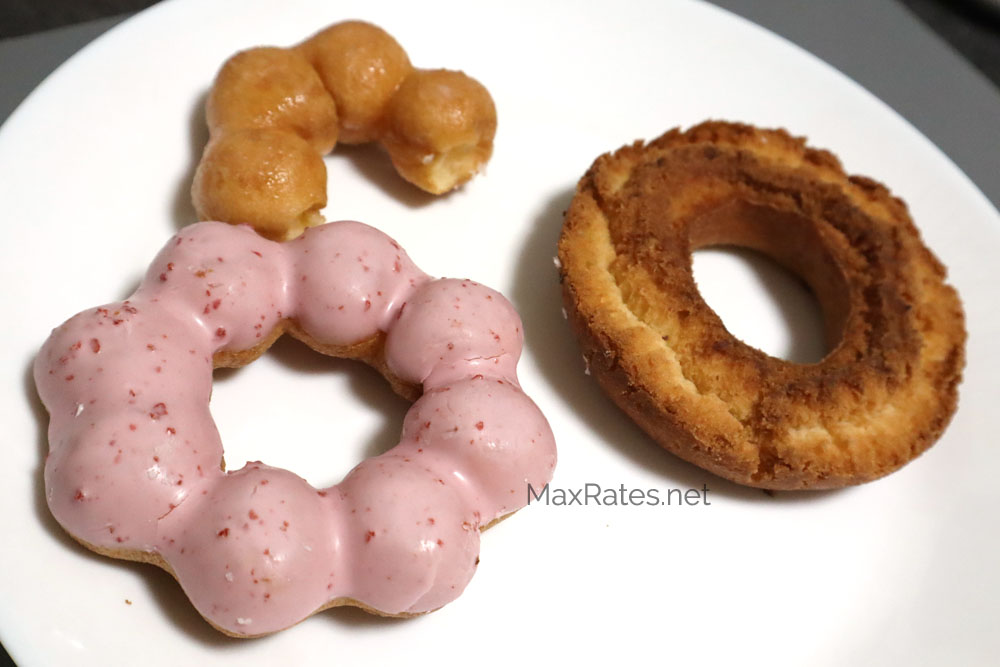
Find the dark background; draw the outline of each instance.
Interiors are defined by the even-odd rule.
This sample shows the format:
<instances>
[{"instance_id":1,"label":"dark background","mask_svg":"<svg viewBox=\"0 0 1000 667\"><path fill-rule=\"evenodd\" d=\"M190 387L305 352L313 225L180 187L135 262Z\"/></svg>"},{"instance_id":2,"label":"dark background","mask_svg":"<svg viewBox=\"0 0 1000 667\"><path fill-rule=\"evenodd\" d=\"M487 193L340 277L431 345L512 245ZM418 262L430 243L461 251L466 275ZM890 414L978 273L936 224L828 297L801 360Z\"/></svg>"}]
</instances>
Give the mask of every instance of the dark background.
<instances>
[{"instance_id":1,"label":"dark background","mask_svg":"<svg viewBox=\"0 0 1000 667\"><path fill-rule=\"evenodd\" d=\"M1000 0L893 0L900 2L931 27L996 84L1000 87ZM0 40L99 18L137 11L154 4L156 0L0 0ZM852 1L841 1L843 11L851 11ZM767 4L767 0L756 0L760 4ZM735 3L718 3L729 7ZM744 5L755 1L745 0Z\"/></svg>"},{"instance_id":2,"label":"dark background","mask_svg":"<svg viewBox=\"0 0 1000 667\"><path fill-rule=\"evenodd\" d=\"M1000 86L1000 0L893 0L904 5L948 42L998 86ZM156 0L0 0L0 39L29 34L104 17L138 11L156 3ZM743 3L724 2L716 3L731 8L740 4L751 4L755 0L744 0ZM851 11L853 0L841 0L842 11ZM767 4L767 0L757 0L757 4Z\"/></svg>"}]
</instances>

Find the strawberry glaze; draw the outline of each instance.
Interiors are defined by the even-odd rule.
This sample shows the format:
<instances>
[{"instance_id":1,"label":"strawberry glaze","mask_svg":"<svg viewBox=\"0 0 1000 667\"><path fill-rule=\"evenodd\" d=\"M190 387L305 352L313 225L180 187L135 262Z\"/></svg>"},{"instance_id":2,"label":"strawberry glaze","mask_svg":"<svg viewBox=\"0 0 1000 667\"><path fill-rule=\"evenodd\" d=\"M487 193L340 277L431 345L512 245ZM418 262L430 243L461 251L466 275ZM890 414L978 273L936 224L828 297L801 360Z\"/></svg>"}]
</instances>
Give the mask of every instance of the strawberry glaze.
<instances>
[{"instance_id":1,"label":"strawberry glaze","mask_svg":"<svg viewBox=\"0 0 1000 667\"><path fill-rule=\"evenodd\" d=\"M337 599L351 599L388 614L429 612L455 599L469 582L478 561L480 527L525 505L528 483L539 489L551 478L556 458L554 440L544 416L519 387L515 370L523 342L520 319L503 295L468 280L433 279L418 269L393 239L359 222L336 222L310 229L294 241L282 245L263 239L247 227L205 221L183 229L155 258L138 290L128 300L81 312L53 331L35 362L34 379L50 417L45 483L49 507L65 530L100 550L154 553L166 562L201 615L233 635L260 635L286 628ZM399 444L385 454L363 461L337 485L318 491L294 473L255 462L228 473L220 469L224 448L209 410L214 353L254 347L282 320L292 320L321 344L346 345L385 331L387 367L404 381L423 384L423 395L408 412Z\"/></svg>"}]
</instances>

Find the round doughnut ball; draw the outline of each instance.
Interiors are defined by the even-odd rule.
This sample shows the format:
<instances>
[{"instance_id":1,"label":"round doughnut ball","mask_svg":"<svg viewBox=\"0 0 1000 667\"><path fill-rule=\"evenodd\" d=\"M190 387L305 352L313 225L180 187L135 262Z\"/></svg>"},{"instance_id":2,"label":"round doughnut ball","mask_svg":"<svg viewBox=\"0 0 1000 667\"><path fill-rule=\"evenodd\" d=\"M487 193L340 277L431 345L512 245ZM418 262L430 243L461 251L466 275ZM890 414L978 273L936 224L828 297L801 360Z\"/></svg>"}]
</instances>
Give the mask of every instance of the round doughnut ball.
<instances>
[{"instance_id":1,"label":"round doughnut ball","mask_svg":"<svg viewBox=\"0 0 1000 667\"><path fill-rule=\"evenodd\" d=\"M294 50L272 47L259 47L240 52L229 59L220 69L206 104L206 115L208 126L213 134L223 129L262 128L287 129L299 135L321 154L329 153L336 144L339 130L337 108L316 72L305 58Z\"/></svg>"},{"instance_id":2,"label":"round doughnut ball","mask_svg":"<svg viewBox=\"0 0 1000 667\"><path fill-rule=\"evenodd\" d=\"M398 172L407 180L424 190L434 194L446 192L462 184L475 175L491 156L497 124L496 109L490 94L482 84L462 72L439 69L416 71L407 78L390 101L385 118L385 133L382 139Z\"/></svg>"},{"instance_id":3,"label":"round doughnut ball","mask_svg":"<svg viewBox=\"0 0 1000 667\"><path fill-rule=\"evenodd\" d=\"M375 25L361 21L346 21L324 29L300 45L298 49L317 71L324 85L335 100L341 124L339 140L350 145L377 140L380 133L380 120L389 99L413 69L407 54L391 35Z\"/></svg>"},{"instance_id":4,"label":"round doughnut ball","mask_svg":"<svg viewBox=\"0 0 1000 667\"><path fill-rule=\"evenodd\" d=\"M292 472L252 462L241 469L216 478L188 503L158 522L158 532L164 538L160 548L185 591L192 591L192 603L216 628L232 636L257 636L275 632L289 626L288 618L305 618L329 601L329 585L344 575L329 519L314 488Z\"/></svg>"},{"instance_id":5,"label":"round doughnut ball","mask_svg":"<svg viewBox=\"0 0 1000 667\"><path fill-rule=\"evenodd\" d=\"M223 132L209 141L195 174L192 189L192 198L200 220L220 220L234 224L249 223L262 235L274 240L285 240L298 236L306 227L321 223L322 219L318 211L326 205L326 169L322 157L303 138L289 131L272 129L247 129Z\"/></svg>"}]
</instances>

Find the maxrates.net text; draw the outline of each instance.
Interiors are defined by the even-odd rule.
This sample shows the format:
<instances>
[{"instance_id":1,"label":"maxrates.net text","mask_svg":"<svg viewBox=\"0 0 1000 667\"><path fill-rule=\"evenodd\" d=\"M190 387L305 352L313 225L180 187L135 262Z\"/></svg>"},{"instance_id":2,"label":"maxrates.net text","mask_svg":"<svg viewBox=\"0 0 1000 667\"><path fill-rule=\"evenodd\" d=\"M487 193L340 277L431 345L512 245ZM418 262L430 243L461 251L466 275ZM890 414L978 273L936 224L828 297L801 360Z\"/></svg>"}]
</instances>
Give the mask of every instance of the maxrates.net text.
<instances>
[{"instance_id":1,"label":"maxrates.net text","mask_svg":"<svg viewBox=\"0 0 1000 667\"><path fill-rule=\"evenodd\" d=\"M708 495L709 490L705 484L699 489L691 488L685 489L671 488L664 491L655 488L647 489L629 489L623 484L616 488L604 487L596 483L586 483L577 489L569 488L551 487L549 483L540 489L535 489L529 483L527 489L527 502L558 506L589 506L624 506L659 505L674 506L711 505Z\"/></svg>"}]
</instances>

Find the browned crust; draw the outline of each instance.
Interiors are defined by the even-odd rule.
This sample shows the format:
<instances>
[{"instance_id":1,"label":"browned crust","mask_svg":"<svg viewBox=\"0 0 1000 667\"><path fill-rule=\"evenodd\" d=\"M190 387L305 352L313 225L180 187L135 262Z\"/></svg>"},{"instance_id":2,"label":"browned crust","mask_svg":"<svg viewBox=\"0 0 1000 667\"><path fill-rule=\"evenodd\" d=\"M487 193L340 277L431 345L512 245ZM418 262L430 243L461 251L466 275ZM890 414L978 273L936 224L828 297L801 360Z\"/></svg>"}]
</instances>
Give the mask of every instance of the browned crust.
<instances>
[{"instance_id":1,"label":"browned crust","mask_svg":"<svg viewBox=\"0 0 1000 667\"><path fill-rule=\"evenodd\" d=\"M869 481L894 471L925 450L939 437L957 407L957 388L964 363L964 318L958 295L945 282L946 269L923 244L904 203L873 179L846 175L833 153L811 148L786 132L723 122L707 122L683 132L675 128L647 145L639 142L598 158L580 181L558 244L564 302L591 373L610 397L658 443L686 460L738 483L772 489L834 488ZM691 273L691 252L701 246L730 243L761 250L803 277L823 304L832 351L818 364L797 364L768 356L734 338L700 296Z\"/></svg>"}]
</instances>

